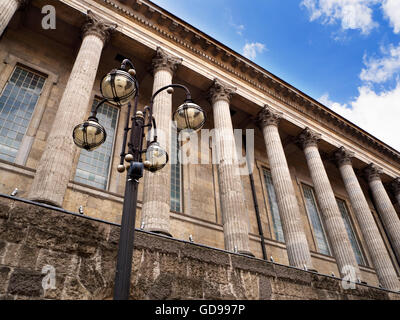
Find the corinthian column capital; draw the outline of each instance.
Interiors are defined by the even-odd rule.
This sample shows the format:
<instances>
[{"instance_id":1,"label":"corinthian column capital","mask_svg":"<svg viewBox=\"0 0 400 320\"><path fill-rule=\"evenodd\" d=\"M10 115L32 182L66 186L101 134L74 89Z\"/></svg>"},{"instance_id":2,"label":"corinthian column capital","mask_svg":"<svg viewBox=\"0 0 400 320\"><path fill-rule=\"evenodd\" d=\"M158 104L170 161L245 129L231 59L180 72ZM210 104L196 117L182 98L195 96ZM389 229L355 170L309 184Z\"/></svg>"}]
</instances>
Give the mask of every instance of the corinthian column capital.
<instances>
[{"instance_id":1,"label":"corinthian column capital","mask_svg":"<svg viewBox=\"0 0 400 320\"><path fill-rule=\"evenodd\" d=\"M209 90L208 98L209 98L211 104L213 104L217 101L220 100L224 100L228 102L229 103L232 96L236 91L236 88L228 84L223 82L219 79L215 78L212 85Z\"/></svg>"},{"instance_id":2,"label":"corinthian column capital","mask_svg":"<svg viewBox=\"0 0 400 320\"><path fill-rule=\"evenodd\" d=\"M318 146L318 143L321 138L321 134L315 132L307 127L302 131L298 137L298 141L302 147L303 149L309 146Z\"/></svg>"},{"instance_id":3,"label":"corinthian column capital","mask_svg":"<svg viewBox=\"0 0 400 320\"><path fill-rule=\"evenodd\" d=\"M391 184L393 190L396 196L399 196L400 194L400 177L399 177L395 179L394 179Z\"/></svg>"},{"instance_id":4,"label":"corinthian column capital","mask_svg":"<svg viewBox=\"0 0 400 320\"><path fill-rule=\"evenodd\" d=\"M157 47L156 53L152 61L152 69L153 73L160 70L165 70L169 71L172 75L174 74L178 66L182 63L182 59L180 58L175 57L171 55L166 52L161 47Z\"/></svg>"},{"instance_id":5,"label":"corinthian column capital","mask_svg":"<svg viewBox=\"0 0 400 320\"><path fill-rule=\"evenodd\" d=\"M344 165L348 165L348 164L352 165L352 159L354 156L354 152L348 150L342 146L334 153L334 157L339 168L340 167Z\"/></svg>"},{"instance_id":6,"label":"corinthian column capital","mask_svg":"<svg viewBox=\"0 0 400 320\"><path fill-rule=\"evenodd\" d=\"M258 125L262 128L263 128L269 125L273 125L278 126L281 118L282 118L282 112L279 112L275 110L268 105L264 105L263 109L258 113L257 118L256 120Z\"/></svg>"},{"instance_id":7,"label":"corinthian column capital","mask_svg":"<svg viewBox=\"0 0 400 320\"><path fill-rule=\"evenodd\" d=\"M117 24L109 22L104 20L100 17L92 12L93 11L88 10L86 17L86 22L82 28L82 32L83 38L89 35L96 35L105 43L110 39L111 33L117 28Z\"/></svg>"},{"instance_id":8,"label":"corinthian column capital","mask_svg":"<svg viewBox=\"0 0 400 320\"><path fill-rule=\"evenodd\" d=\"M380 175L382 174L382 169L376 165L372 163L371 163L364 169L364 173L369 183L370 182L375 180L379 180L381 179Z\"/></svg>"}]
</instances>

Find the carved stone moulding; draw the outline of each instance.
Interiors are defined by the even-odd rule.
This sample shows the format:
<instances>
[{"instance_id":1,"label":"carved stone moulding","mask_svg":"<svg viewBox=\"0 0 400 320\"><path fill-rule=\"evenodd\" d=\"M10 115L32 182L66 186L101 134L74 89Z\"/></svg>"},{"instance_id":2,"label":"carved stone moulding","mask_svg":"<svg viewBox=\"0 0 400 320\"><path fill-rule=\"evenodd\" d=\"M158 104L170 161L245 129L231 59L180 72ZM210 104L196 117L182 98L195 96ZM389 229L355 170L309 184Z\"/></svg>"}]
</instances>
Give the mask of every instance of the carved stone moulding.
<instances>
[{"instance_id":1,"label":"carved stone moulding","mask_svg":"<svg viewBox=\"0 0 400 320\"><path fill-rule=\"evenodd\" d=\"M382 168L381 168L376 165L372 163L370 163L363 171L366 178L369 182L376 180L380 180L381 178L380 176L383 172Z\"/></svg>"},{"instance_id":2,"label":"carved stone moulding","mask_svg":"<svg viewBox=\"0 0 400 320\"><path fill-rule=\"evenodd\" d=\"M400 194L400 177L398 177L394 179L391 184L392 189L395 195L395 196L399 196Z\"/></svg>"},{"instance_id":3,"label":"carved stone moulding","mask_svg":"<svg viewBox=\"0 0 400 320\"><path fill-rule=\"evenodd\" d=\"M297 140L301 147L304 149L307 147L312 146L317 146L318 148L318 143L321 139L321 134L318 133L314 131L307 127L299 135Z\"/></svg>"},{"instance_id":4,"label":"carved stone moulding","mask_svg":"<svg viewBox=\"0 0 400 320\"><path fill-rule=\"evenodd\" d=\"M279 112L275 110L268 105L266 104L258 114L256 120L256 122L261 129L265 127L265 126L272 125L278 126L282 117L283 112Z\"/></svg>"},{"instance_id":5,"label":"carved stone moulding","mask_svg":"<svg viewBox=\"0 0 400 320\"><path fill-rule=\"evenodd\" d=\"M155 56L154 57L152 61L152 69L153 73L161 69L169 71L172 74L174 74L178 66L182 63L182 59L180 58L175 57L169 54L163 49L161 47L157 47Z\"/></svg>"},{"instance_id":6,"label":"carved stone moulding","mask_svg":"<svg viewBox=\"0 0 400 320\"><path fill-rule=\"evenodd\" d=\"M213 83L209 89L208 98L211 104L215 104L214 103L219 100L224 100L228 102L230 102L232 95L236 92L236 88L228 84L223 82L215 77Z\"/></svg>"},{"instance_id":7,"label":"carved stone moulding","mask_svg":"<svg viewBox=\"0 0 400 320\"><path fill-rule=\"evenodd\" d=\"M334 153L334 159L339 167L343 166L344 165L352 165L352 159L354 156L354 152L348 150L342 146Z\"/></svg>"},{"instance_id":8,"label":"carved stone moulding","mask_svg":"<svg viewBox=\"0 0 400 320\"><path fill-rule=\"evenodd\" d=\"M112 32L114 32L117 27L117 24L106 21L90 10L87 10L86 21L82 28L82 36L85 37L89 35L95 35L99 37L103 42L107 42L110 37Z\"/></svg>"}]
</instances>

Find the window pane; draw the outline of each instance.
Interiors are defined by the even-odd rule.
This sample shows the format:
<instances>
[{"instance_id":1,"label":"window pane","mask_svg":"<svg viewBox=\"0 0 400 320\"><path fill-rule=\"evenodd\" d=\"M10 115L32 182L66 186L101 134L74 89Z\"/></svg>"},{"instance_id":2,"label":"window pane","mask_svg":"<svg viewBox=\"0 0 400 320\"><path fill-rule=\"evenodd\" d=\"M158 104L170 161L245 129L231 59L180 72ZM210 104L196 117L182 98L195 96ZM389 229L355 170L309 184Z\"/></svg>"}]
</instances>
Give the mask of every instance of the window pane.
<instances>
[{"instance_id":1,"label":"window pane","mask_svg":"<svg viewBox=\"0 0 400 320\"><path fill-rule=\"evenodd\" d=\"M0 97L0 158L12 162L14 162L24 135L26 131L42 89L45 77L38 75L17 65L11 76ZM38 83L39 79L41 84Z\"/></svg>"},{"instance_id":2,"label":"window pane","mask_svg":"<svg viewBox=\"0 0 400 320\"><path fill-rule=\"evenodd\" d=\"M365 261L362 254L351 223L348 211L346 205L344 201L339 199L336 199L338 204L339 209L342 215L346 230L348 235L355 255L357 260L358 265L365 265Z\"/></svg>"},{"instance_id":3,"label":"window pane","mask_svg":"<svg viewBox=\"0 0 400 320\"><path fill-rule=\"evenodd\" d=\"M280 242L285 242L284 235L281 222L278 205L277 202L276 195L272 180L271 172L268 170L264 170L264 177L267 188L268 199L270 210L272 215L275 238L275 239Z\"/></svg>"},{"instance_id":4,"label":"window pane","mask_svg":"<svg viewBox=\"0 0 400 320\"><path fill-rule=\"evenodd\" d=\"M317 251L323 254L330 255L330 252L328 244L322 224L321 220L315 200L314 193L313 189L309 186L303 185L303 189L306 205L307 210L313 229L317 245Z\"/></svg>"},{"instance_id":5,"label":"window pane","mask_svg":"<svg viewBox=\"0 0 400 320\"><path fill-rule=\"evenodd\" d=\"M175 131L172 135L171 148L171 186L170 205L172 211L181 212L181 165L179 162L179 142L177 138L178 136Z\"/></svg>"},{"instance_id":6,"label":"window pane","mask_svg":"<svg viewBox=\"0 0 400 320\"><path fill-rule=\"evenodd\" d=\"M105 128L107 135L106 141L98 148L93 151L81 150L78 164L74 180L100 189L106 189L107 187L109 171L113 152L114 137L116 129L118 114L118 108L117 108L105 103L98 109L97 116L100 124ZM101 101L95 99L92 105L96 105Z\"/></svg>"}]
</instances>

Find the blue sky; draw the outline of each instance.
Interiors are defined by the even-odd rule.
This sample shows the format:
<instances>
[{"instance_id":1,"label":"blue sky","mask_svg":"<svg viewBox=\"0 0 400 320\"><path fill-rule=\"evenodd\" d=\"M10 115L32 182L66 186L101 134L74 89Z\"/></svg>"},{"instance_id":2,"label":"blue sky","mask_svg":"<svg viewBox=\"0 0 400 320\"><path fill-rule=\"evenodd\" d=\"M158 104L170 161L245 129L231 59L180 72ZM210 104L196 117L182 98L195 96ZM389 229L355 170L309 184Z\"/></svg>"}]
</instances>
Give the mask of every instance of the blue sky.
<instances>
[{"instance_id":1,"label":"blue sky","mask_svg":"<svg viewBox=\"0 0 400 320\"><path fill-rule=\"evenodd\" d=\"M332 109L396 149L400 151L400 133L397 127L400 123L400 0L247 0L152 0L157 4L219 41L247 57L266 69Z\"/></svg>"}]
</instances>

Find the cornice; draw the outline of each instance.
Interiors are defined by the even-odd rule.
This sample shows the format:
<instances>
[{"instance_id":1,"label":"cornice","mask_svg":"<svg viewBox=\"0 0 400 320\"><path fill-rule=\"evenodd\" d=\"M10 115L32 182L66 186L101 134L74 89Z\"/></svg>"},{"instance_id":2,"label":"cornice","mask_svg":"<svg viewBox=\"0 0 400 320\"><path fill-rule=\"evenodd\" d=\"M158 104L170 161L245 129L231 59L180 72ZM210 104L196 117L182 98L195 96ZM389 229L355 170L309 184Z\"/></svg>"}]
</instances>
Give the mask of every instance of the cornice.
<instances>
[{"instance_id":1,"label":"cornice","mask_svg":"<svg viewBox=\"0 0 400 320\"><path fill-rule=\"evenodd\" d=\"M356 140L359 145L365 148L374 150L387 157L386 160L400 168L400 153L390 147L356 126L305 94L238 54L177 18L160 9L149 1L131 0L94 0L116 10L122 15L127 16L146 28L151 30L170 41L174 42L225 71L250 84L254 87L278 101L287 105L348 139ZM217 59L219 57L222 62Z\"/></svg>"}]
</instances>

